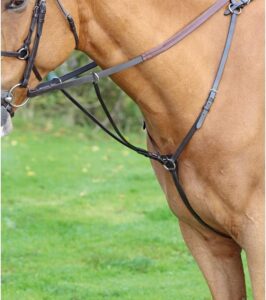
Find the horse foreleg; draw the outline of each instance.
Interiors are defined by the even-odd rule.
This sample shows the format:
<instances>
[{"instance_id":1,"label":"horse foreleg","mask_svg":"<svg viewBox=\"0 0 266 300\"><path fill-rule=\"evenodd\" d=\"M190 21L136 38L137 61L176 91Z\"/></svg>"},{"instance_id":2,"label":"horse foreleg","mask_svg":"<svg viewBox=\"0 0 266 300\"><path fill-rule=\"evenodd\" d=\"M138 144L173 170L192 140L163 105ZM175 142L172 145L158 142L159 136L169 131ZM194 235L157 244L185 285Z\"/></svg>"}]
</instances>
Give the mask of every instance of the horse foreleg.
<instances>
[{"instance_id":1,"label":"horse foreleg","mask_svg":"<svg viewBox=\"0 0 266 300\"><path fill-rule=\"evenodd\" d=\"M248 250L247 253L248 266L251 279L254 300L261 300L265 299L264 292L265 291L264 284L265 281L264 276L265 278L264 271L264 264L262 261L263 253L258 253L258 251L254 251L252 248L252 250Z\"/></svg>"},{"instance_id":2,"label":"horse foreleg","mask_svg":"<svg viewBox=\"0 0 266 300\"><path fill-rule=\"evenodd\" d=\"M186 243L197 262L205 277L212 294L214 300L241 300L246 299L246 292L243 268L241 258L241 249L233 240L214 235L211 239L207 239L200 233L188 225L180 221L180 227Z\"/></svg>"},{"instance_id":3,"label":"horse foreleg","mask_svg":"<svg viewBox=\"0 0 266 300\"><path fill-rule=\"evenodd\" d=\"M247 257L248 266L251 280L252 288L253 292L254 300L261 300L265 299L265 264L264 257L265 253L264 242L264 221L258 222L259 217L258 216L254 222L258 221L257 225L251 225L246 228L245 232L245 236L243 244Z\"/></svg>"}]
</instances>

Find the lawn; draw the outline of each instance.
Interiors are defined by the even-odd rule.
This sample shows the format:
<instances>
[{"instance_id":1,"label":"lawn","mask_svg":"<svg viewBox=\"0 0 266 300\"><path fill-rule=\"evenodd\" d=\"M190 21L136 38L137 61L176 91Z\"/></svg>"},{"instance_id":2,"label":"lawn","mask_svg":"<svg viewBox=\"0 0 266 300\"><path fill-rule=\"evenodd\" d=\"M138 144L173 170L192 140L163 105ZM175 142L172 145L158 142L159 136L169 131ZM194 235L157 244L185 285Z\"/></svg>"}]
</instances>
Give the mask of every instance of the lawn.
<instances>
[{"instance_id":1,"label":"lawn","mask_svg":"<svg viewBox=\"0 0 266 300\"><path fill-rule=\"evenodd\" d=\"M154 176L148 160L129 151L102 135L88 135L84 128L62 129L53 126L23 125L20 119L13 133L2 140L2 295L4 300L79 300L84 299L107 300L171 300L175 299L204 300L211 299L207 286L196 264L186 248L180 233L177 220L172 214ZM143 139L136 136L129 136L132 140L144 146Z\"/></svg>"}]
</instances>

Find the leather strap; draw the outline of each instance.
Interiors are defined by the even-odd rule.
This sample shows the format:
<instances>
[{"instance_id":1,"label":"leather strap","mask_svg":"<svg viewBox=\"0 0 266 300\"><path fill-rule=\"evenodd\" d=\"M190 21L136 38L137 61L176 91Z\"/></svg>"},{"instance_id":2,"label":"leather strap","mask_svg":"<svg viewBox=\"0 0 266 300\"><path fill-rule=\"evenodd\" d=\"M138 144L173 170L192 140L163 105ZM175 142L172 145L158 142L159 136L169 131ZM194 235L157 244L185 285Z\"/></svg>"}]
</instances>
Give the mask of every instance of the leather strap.
<instances>
[{"instance_id":1,"label":"leather strap","mask_svg":"<svg viewBox=\"0 0 266 300\"><path fill-rule=\"evenodd\" d=\"M62 89L61 91L66 97L69 100L79 109L89 118L97 125L107 134L120 143L126 147L146 157L151 158L158 161L162 163L162 159L156 154L150 152L144 149L135 146L128 142L125 137L124 138L122 134L116 125L109 112L105 105L100 93L100 91L98 88L97 94L101 99L100 101L101 105L106 108L104 108L104 111L107 111L107 116L112 126L115 130L116 134L112 132L106 127L95 117L80 103L68 92L66 90ZM97 83L95 83L94 86L97 91Z\"/></svg>"},{"instance_id":2,"label":"leather strap","mask_svg":"<svg viewBox=\"0 0 266 300\"><path fill-rule=\"evenodd\" d=\"M95 81L95 77L99 79L110 76L114 74L137 65L160 54L176 44L187 36L201 25L207 20L216 12L222 8L229 0L219 0L202 14L188 25L182 29L176 34L165 42L161 44L155 48L144 53L128 61L109 68L96 73L66 82L56 82L47 82L45 86L41 84L34 89L28 91L28 97L35 97L39 95L43 94L49 91L58 90L81 85L85 83L91 83Z\"/></svg>"},{"instance_id":3,"label":"leather strap","mask_svg":"<svg viewBox=\"0 0 266 300\"><path fill-rule=\"evenodd\" d=\"M34 64L32 70L36 78L40 81L42 81L42 79L43 79L35 65Z\"/></svg>"},{"instance_id":4,"label":"leather strap","mask_svg":"<svg viewBox=\"0 0 266 300\"><path fill-rule=\"evenodd\" d=\"M207 99L199 115L189 131L180 144L176 151L171 155L163 155L158 152L154 153L140 148L133 145L126 140L115 123L103 99L98 85L99 75L106 70L91 75L96 94L99 101L107 117L115 132L115 134L113 133L92 116L83 106L68 93L64 89L62 91L72 103L73 103L89 117L108 134L120 143L138 153L161 163L170 173L174 183L182 201L193 216L200 224L221 236L227 238L231 237L215 228L214 228L204 221L192 207L186 194L180 182L178 174L178 163L180 156L198 129L201 128L214 101L225 67L228 58L230 47L232 43L233 36L235 29L238 12L239 11L237 6L233 12L232 10L230 24L224 48L217 71L217 72Z\"/></svg>"},{"instance_id":5,"label":"leather strap","mask_svg":"<svg viewBox=\"0 0 266 300\"><path fill-rule=\"evenodd\" d=\"M26 66L21 83L21 87L26 87L32 70L36 77L40 81L42 81L42 77L34 64L42 32L43 25L46 12L46 0L36 0L31 20L29 31L27 36L22 46L19 50L15 51L1 51L1 56L17 58L21 59L26 61ZM60 9L64 15L67 21L74 36L76 47L77 48L79 40L76 28L75 23L72 17L64 8L60 1L61 0L56 0L58 4ZM30 52L30 46L33 33L37 26L36 33L32 49ZM70 73L76 76L81 74L77 70ZM80 68L81 71L87 68L86 67ZM67 78L63 80L67 80L68 76L64 76Z\"/></svg>"},{"instance_id":6,"label":"leather strap","mask_svg":"<svg viewBox=\"0 0 266 300\"><path fill-rule=\"evenodd\" d=\"M21 85L21 87L27 87L31 72L33 69L34 64L40 40L42 34L43 24L45 19L46 9L46 4L44 1L40 1L40 3L38 7L38 12L37 9L33 17L35 21L35 14L37 15L37 26L36 33L32 49L28 59L27 60L27 64L24 72L23 79ZM31 40L31 36L30 34L30 38Z\"/></svg>"},{"instance_id":7,"label":"leather strap","mask_svg":"<svg viewBox=\"0 0 266 300\"><path fill-rule=\"evenodd\" d=\"M14 51L1 51L1 56L9 57L13 57L18 58L20 54L18 53L20 52Z\"/></svg>"},{"instance_id":8,"label":"leather strap","mask_svg":"<svg viewBox=\"0 0 266 300\"><path fill-rule=\"evenodd\" d=\"M52 76L52 78L46 82L41 83L37 86L40 88L42 88L50 85L54 78L55 80L56 78L55 82L64 82L68 80L76 77L98 66L97 65L95 62L90 62L90 63L75 70L60 77L56 76Z\"/></svg>"},{"instance_id":9,"label":"leather strap","mask_svg":"<svg viewBox=\"0 0 266 300\"><path fill-rule=\"evenodd\" d=\"M79 40L76 28L75 23L71 15L66 10L62 4L60 0L56 0L60 9L65 17L67 21L69 24L70 30L72 31L75 41L76 49L78 48Z\"/></svg>"},{"instance_id":10,"label":"leather strap","mask_svg":"<svg viewBox=\"0 0 266 300\"><path fill-rule=\"evenodd\" d=\"M192 207L180 182L178 175L178 161L183 151L192 138L196 131L201 128L215 99L228 57L236 24L237 17L243 7L249 4L250 0L232 0L229 9L231 15L231 19L228 33L225 45L218 68L214 81L210 90L209 95L199 115L189 131L180 144L176 151L171 155L163 155L159 153L154 153L135 146L128 142L117 127L109 111L106 106L101 94L98 84L99 79L106 77L141 63L165 51L174 45L198 27L204 22L228 1L220 0L199 17L192 22L163 44L129 61L87 76L70 81L67 80L85 72L96 66L94 62L61 77L43 84L39 85L36 89L29 92L29 96L34 97L48 91L60 89L69 100L74 104L94 122L110 136L120 143L138 153L161 163L170 173L177 190L184 204L196 220L205 227L226 238L231 238L228 235L214 228L205 222ZM72 86L76 86L88 82L92 82L94 86L97 97L103 109L115 132L115 134L104 126L91 114L74 98L70 94L63 89ZM225 13L227 16L228 10Z\"/></svg>"},{"instance_id":11,"label":"leather strap","mask_svg":"<svg viewBox=\"0 0 266 300\"><path fill-rule=\"evenodd\" d=\"M49 81L44 85L39 85L34 89L28 91L28 97L35 97L48 92L48 91L59 90L67 88L74 86L78 86L86 83L90 83L94 82L96 78L99 79L107 77L124 70L130 68L143 62L142 56L139 56L125 63L122 63L110 68L83 77L66 82L61 82L63 83L57 82L53 82Z\"/></svg>"},{"instance_id":12,"label":"leather strap","mask_svg":"<svg viewBox=\"0 0 266 300\"><path fill-rule=\"evenodd\" d=\"M162 44L146 52L142 55L144 61L145 61L154 57L166 51L177 44L178 43L187 36L194 31L205 22L214 14L228 3L228 0L219 0L210 7L193 21L186 26L169 39L167 40Z\"/></svg>"},{"instance_id":13,"label":"leather strap","mask_svg":"<svg viewBox=\"0 0 266 300\"><path fill-rule=\"evenodd\" d=\"M203 220L193 208L190 203L178 178L178 176L176 170L174 171L170 171L171 174L175 185L178 192L182 200L182 201L186 207L192 215L200 224L219 235L224 237L226 238L230 238L228 235L218 230L211 226Z\"/></svg>"}]
</instances>

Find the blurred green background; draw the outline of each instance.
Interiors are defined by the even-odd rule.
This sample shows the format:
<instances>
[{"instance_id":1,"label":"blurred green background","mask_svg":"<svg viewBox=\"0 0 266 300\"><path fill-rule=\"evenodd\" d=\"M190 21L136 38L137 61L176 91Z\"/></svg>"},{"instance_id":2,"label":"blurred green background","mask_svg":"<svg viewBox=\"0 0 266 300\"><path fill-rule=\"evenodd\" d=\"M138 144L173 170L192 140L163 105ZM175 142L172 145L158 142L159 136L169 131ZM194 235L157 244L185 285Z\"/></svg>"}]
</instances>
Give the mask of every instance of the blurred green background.
<instances>
[{"instance_id":1,"label":"blurred green background","mask_svg":"<svg viewBox=\"0 0 266 300\"><path fill-rule=\"evenodd\" d=\"M37 300L46 299L79 300L84 299L101 300L105 299L138 300L159 300L186 299L204 300L211 299L207 286L194 260L188 251L180 234L177 220L170 211L164 196L155 178L149 161L126 149L101 133L92 125L59 93L53 93L48 96L35 99L24 109L20 110L14 119L14 132L2 140L2 295L4 300ZM142 118L135 104L124 95L109 79L101 84L103 93L115 119L132 142L145 148L145 133L141 130ZM87 85L73 90L73 94L77 95L85 105L107 124L106 118L99 110L92 88ZM58 74L78 66L88 60L83 56L76 54L58 70ZM249 299L251 300L250 285L248 280Z\"/></svg>"}]
</instances>

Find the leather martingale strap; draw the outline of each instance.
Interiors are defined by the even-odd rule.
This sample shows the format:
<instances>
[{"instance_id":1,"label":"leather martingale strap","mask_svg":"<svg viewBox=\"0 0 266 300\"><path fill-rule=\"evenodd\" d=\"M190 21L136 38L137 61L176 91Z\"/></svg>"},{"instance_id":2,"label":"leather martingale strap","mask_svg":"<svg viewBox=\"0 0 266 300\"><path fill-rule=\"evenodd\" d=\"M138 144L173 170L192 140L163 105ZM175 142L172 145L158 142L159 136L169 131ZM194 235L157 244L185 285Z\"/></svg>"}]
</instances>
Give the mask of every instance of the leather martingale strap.
<instances>
[{"instance_id":1,"label":"leather martingale strap","mask_svg":"<svg viewBox=\"0 0 266 300\"><path fill-rule=\"evenodd\" d=\"M194 31L199 27L226 4L229 0L218 0L218 1L197 18L190 23L165 42L154 48L128 61L106 69L98 72L97 71L96 75L99 79L107 77L142 63L147 60L152 58L166 51L175 45ZM94 75L90 75L68 81L66 82L47 82L36 87L35 89L29 90L28 95L30 97L34 97L45 93L49 91L58 90L80 85L94 81Z\"/></svg>"},{"instance_id":2,"label":"leather martingale strap","mask_svg":"<svg viewBox=\"0 0 266 300\"><path fill-rule=\"evenodd\" d=\"M191 128L180 144L174 154L170 155L163 155L158 152L155 153L136 147L128 142L123 136L117 127L110 114L102 98L98 84L98 80L105 76L99 76L103 71L90 75L90 79L93 83L99 101L112 126L115 131L116 136L101 124L96 123L108 134L125 146L136 152L160 163L164 166L166 170L170 172L173 182L182 201L195 219L204 227L225 238L231 238L229 235L211 226L201 218L197 212L193 209L181 183L178 174L178 161L183 151L198 129L202 127L204 122L211 107L214 102L217 92L224 70L232 41L239 9L248 4L243 0L238 6L234 3L230 6L230 8L234 7L234 10L230 11L231 19L228 33L224 48L218 68L213 84L210 90L209 95L199 115ZM166 46L160 49L156 48L148 52L146 60L151 58L155 55L158 55L160 51L165 51L169 48L173 41L179 40L184 35L180 34L177 34L170 43L166 43ZM67 97L87 115L90 113L76 101L72 96L68 94ZM120 70L124 68L119 65L115 67ZM107 73L111 73L110 69L106 69ZM226 10L225 15L228 15L228 10ZM89 116L91 119L95 117Z\"/></svg>"},{"instance_id":3,"label":"leather martingale strap","mask_svg":"<svg viewBox=\"0 0 266 300\"><path fill-rule=\"evenodd\" d=\"M194 31L205 22L214 14L228 3L228 0L219 0L210 7L193 21L186 26L169 39L167 40L162 44L146 52L142 55L144 61L152 58L166 51L177 44L178 43L187 36Z\"/></svg>"},{"instance_id":4,"label":"leather martingale strap","mask_svg":"<svg viewBox=\"0 0 266 300\"><path fill-rule=\"evenodd\" d=\"M216 12L229 2L226 0L219 0L192 22L186 26L173 36L162 44L124 63L119 64L110 68L79 78L76 77L96 67L96 63L92 62L78 69L60 77L56 77L48 81L37 86L35 89L28 92L28 97L35 97L50 91L57 90L61 90L65 96L87 116L103 130L114 139L126 147L144 156L161 163L171 175L175 186L184 204L193 216L201 225L226 238L230 238L229 235L214 228L205 222L192 207L180 182L178 175L178 162L183 151L190 141L198 129L202 127L210 109L214 102L217 92L226 64L235 29L237 18L243 8L251 2L251 0L231 0L228 7L225 12L225 15L231 15L231 19L227 37L224 48L213 84L204 105L195 122L174 153L170 155L163 155L158 152L154 153L135 146L128 142L116 125L102 97L98 83L101 78L107 77L137 65L160 54L178 43L210 18ZM113 128L115 133L107 128L99 121L73 97L64 88L76 86L89 82L93 84L98 99L109 121ZM60 0L57 1L60 7Z\"/></svg>"}]
</instances>

